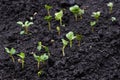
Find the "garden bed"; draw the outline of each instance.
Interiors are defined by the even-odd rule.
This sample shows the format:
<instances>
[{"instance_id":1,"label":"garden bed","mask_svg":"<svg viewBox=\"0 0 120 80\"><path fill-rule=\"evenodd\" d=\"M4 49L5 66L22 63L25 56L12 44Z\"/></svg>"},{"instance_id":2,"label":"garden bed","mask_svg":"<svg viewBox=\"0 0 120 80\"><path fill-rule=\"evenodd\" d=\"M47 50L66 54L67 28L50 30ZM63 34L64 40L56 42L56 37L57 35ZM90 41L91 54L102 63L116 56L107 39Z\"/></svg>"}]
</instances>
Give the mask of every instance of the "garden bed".
<instances>
[{"instance_id":1,"label":"garden bed","mask_svg":"<svg viewBox=\"0 0 120 80\"><path fill-rule=\"evenodd\" d=\"M75 21L74 16L69 10L70 4L66 3L64 3L64 0L16 0L18 1L12 0L1 0L0 3L0 80L120 80L120 1L118 0L76 0L75 4L79 5L81 9L85 9L85 12L83 16L83 19L78 19L78 21ZM51 31L48 30L48 26L46 21L44 20L44 16L46 16L47 12L44 6L46 4L50 5L53 7L50 11L51 14L54 18L54 14L60 10L64 8L63 23L66 26L60 26L61 30L61 34L60 36L57 34L56 27L59 26L59 21L57 21L53 18L51 22ZM46 52L42 49L40 52L36 49L39 41L41 41L43 45L48 46L50 51L50 56L43 66L41 66L42 70L44 71L40 77L38 77L37 72L38 72L37 65L37 61L36 61L31 53L33 52L37 54L38 56ZM69 47L69 44L65 49L65 56L62 56L62 52L61 50L63 45L61 39L64 39L63 38L67 40L65 36L69 31L73 31L76 34L82 34L83 36L80 47L77 45L79 41L75 40L74 39L72 48ZM16 49L17 53L24 52L26 56L25 59L25 65L24 69L21 68L21 64L17 62L18 56L14 54L15 62L14 64L11 59L5 50L5 47L12 48L12 47ZM26 35L21 35L19 34L22 29L17 23L17 21L26 21L26 20L30 21L30 17L33 17L33 20L32 20L34 24L30 26L29 30L30 34ZM92 13L92 12L100 11L101 15L97 24L94 29L94 33L91 30L90 22L94 20L94 19L95 18L91 17ZM109 14L109 10L107 5L106 4L110 1L114 3L113 10L111 14ZM114 22L111 21L111 17L116 17L117 20Z\"/></svg>"}]
</instances>

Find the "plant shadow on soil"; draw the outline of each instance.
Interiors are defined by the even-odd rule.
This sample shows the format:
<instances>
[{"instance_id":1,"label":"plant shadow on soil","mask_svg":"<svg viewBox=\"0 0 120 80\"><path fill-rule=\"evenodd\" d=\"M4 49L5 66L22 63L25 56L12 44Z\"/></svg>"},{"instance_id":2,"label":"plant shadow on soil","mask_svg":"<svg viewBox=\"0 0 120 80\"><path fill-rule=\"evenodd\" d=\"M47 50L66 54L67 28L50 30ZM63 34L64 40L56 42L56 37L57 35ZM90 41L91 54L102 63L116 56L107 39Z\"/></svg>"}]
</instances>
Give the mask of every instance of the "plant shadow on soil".
<instances>
[{"instance_id":1,"label":"plant shadow on soil","mask_svg":"<svg viewBox=\"0 0 120 80\"><path fill-rule=\"evenodd\" d=\"M76 22L72 13L70 13L69 9L69 5L65 6L61 5L61 4L60 0L17 0L19 1L11 0L1 0L0 3L0 58L0 80L120 80L120 1L118 0L80 0L76 0L76 5L77 3L80 7L85 9L85 14L83 15L83 19ZM33 56L29 53L34 52L40 55L45 52L44 51L38 52L36 48L39 41L42 41L44 45L48 46L50 49L51 55L49 59L46 63L42 68L44 72L39 78L37 75L37 64L33 57ZM61 35L59 36L57 35L56 28L59 24L59 22L58 22L53 19L51 23L52 25L52 29L53 30L49 31L48 30L47 24L43 17L48 14L47 13L44 7L45 4L49 4L54 8L50 11L52 16L54 16L54 13L65 7L63 22L66 26L64 27L61 26ZM79 48L77 45L77 41L74 41L73 47L69 49L69 46L66 47L65 52L66 56L62 58L62 51L61 53L62 44L61 39L66 37L64 35L70 31L84 35L83 36L83 38L81 42L81 46ZM21 52L25 52L26 53L25 64L25 68L21 70L21 66L22 65L17 62L18 57L16 55L14 56L16 61L15 63L12 63L12 61L8 54L7 55L3 47L14 47L17 51L17 53ZM34 25L31 26L29 30L31 34L32 35L20 35L19 32L21 31L21 27L15 23L18 21L23 21L30 20L28 19L32 16L33 16L33 19ZM95 32L93 33L92 34L91 29L89 23L94 19L90 17L92 13L96 11L101 11L101 16L97 25L95 28ZM109 15L108 8L106 5L109 1L112 1L114 4L113 13ZM118 20L114 23L109 19L113 16ZM37 11L37 15L32 15ZM55 40L52 43L51 40Z\"/></svg>"}]
</instances>

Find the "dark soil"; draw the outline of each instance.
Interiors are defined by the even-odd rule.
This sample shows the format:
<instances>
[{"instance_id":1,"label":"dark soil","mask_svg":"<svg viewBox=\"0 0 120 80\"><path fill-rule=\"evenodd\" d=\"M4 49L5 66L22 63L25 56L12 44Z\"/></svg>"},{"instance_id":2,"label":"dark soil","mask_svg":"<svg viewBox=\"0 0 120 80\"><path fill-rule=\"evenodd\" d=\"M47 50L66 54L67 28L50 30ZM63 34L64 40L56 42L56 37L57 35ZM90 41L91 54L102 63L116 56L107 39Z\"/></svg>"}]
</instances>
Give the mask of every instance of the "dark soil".
<instances>
[{"instance_id":1,"label":"dark soil","mask_svg":"<svg viewBox=\"0 0 120 80\"><path fill-rule=\"evenodd\" d=\"M80 7L85 9L85 14L83 15L83 19L76 22L73 15L69 10L70 5L65 3L61 2L63 0L0 0L0 80L120 80L120 0L76 0L76 5L77 3ZM51 11L51 15L54 16L54 13L60 10L61 9L65 8L63 22L66 26L64 27L61 26L61 35L59 36L57 35L56 26L58 26L59 22L53 19L51 25L52 23L52 30L48 32L48 29L46 21L44 20L44 16L48 14L44 7L45 3L53 6L53 9ZM39 41L42 41L43 44L49 47L51 54L51 56L42 69L43 69L44 73L39 77L37 75L38 70L37 69L37 63L34 59L32 54L29 53L34 52L37 54L41 55L45 51L38 52L36 48ZM74 33L78 33L83 35L83 38L81 42L81 46L79 48L77 45L77 41L75 40L72 48L69 48L69 45L65 50L65 57L62 56L61 47L62 49L62 44L61 39L66 37L64 35L70 31L73 31ZM9 48L14 47L17 51L17 53L24 52L26 53L25 64L25 68L21 70L21 64L17 62L18 56L14 55L16 61L14 64L8 54L5 52L4 47L8 47ZM18 21L23 21L30 20L29 17L30 17L33 16L33 18L34 25L32 25L29 29L31 35L20 35L21 27L15 23ZM94 11L101 11L101 16L97 25L94 32L95 33L91 32L90 21L94 20L91 16L92 12L96 12ZM107 5L106 4L111 1L114 3L113 13L109 14ZM117 20L116 22L112 22L110 19L113 15L115 18L116 16ZM32 15L37 11L37 15L34 16ZM52 43L51 40L55 40Z\"/></svg>"}]
</instances>

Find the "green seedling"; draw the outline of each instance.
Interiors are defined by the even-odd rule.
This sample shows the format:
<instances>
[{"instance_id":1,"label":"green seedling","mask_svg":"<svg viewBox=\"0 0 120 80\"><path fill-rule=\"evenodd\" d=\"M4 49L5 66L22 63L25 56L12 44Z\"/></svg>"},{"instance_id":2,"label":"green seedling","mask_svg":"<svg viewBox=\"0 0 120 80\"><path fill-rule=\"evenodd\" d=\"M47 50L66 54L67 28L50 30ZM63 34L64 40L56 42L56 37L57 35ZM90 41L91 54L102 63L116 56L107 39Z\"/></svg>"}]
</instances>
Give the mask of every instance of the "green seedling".
<instances>
[{"instance_id":1,"label":"green seedling","mask_svg":"<svg viewBox=\"0 0 120 80\"><path fill-rule=\"evenodd\" d=\"M38 42L37 50L40 51L42 48L45 49L45 50L48 54L50 57L50 52L48 47L43 45L42 46L42 42Z\"/></svg>"},{"instance_id":2,"label":"green seedling","mask_svg":"<svg viewBox=\"0 0 120 80\"><path fill-rule=\"evenodd\" d=\"M63 10L60 11L56 13L55 14L55 19L59 21L60 21L60 25L62 26L62 20L63 14Z\"/></svg>"},{"instance_id":3,"label":"green seedling","mask_svg":"<svg viewBox=\"0 0 120 80\"><path fill-rule=\"evenodd\" d=\"M90 25L92 29L92 32L94 32L94 28L97 22L96 21L92 21L91 23L90 21Z\"/></svg>"},{"instance_id":4,"label":"green seedling","mask_svg":"<svg viewBox=\"0 0 120 80\"><path fill-rule=\"evenodd\" d=\"M24 68L25 59L24 61L25 57L25 53L22 52L19 54L16 55L19 56L21 58L20 61L22 64L22 68Z\"/></svg>"},{"instance_id":5,"label":"green seedling","mask_svg":"<svg viewBox=\"0 0 120 80\"><path fill-rule=\"evenodd\" d=\"M59 36L60 34L60 27L58 26L57 25L56 29L58 33Z\"/></svg>"},{"instance_id":6,"label":"green seedling","mask_svg":"<svg viewBox=\"0 0 120 80\"><path fill-rule=\"evenodd\" d=\"M69 8L69 10L74 14L76 22L79 15L82 20L82 17L83 13L84 15L84 10L83 9L79 9L81 8L77 5L75 5Z\"/></svg>"},{"instance_id":7,"label":"green seedling","mask_svg":"<svg viewBox=\"0 0 120 80\"><path fill-rule=\"evenodd\" d=\"M51 30L51 24L52 16L45 16L44 18L48 23L48 29Z\"/></svg>"},{"instance_id":8,"label":"green seedling","mask_svg":"<svg viewBox=\"0 0 120 80\"><path fill-rule=\"evenodd\" d=\"M52 6L46 5L45 4L45 9L47 10L49 17L50 15L50 9L52 9Z\"/></svg>"},{"instance_id":9,"label":"green seedling","mask_svg":"<svg viewBox=\"0 0 120 80\"><path fill-rule=\"evenodd\" d=\"M116 17L111 17L111 21L114 22L116 21Z\"/></svg>"},{"instance_id":10,"label":"green seedling","mask_svg":"<svg viewBox=\"0 0 120 80\"><path fill-rule=\"evenodd\" d=\"M66 34L66 37L69 39L70 43L70 47L72 47L72 41L77 37L73 35L75 34L71 31L70 32Z\"/></svg>"},{"instance_id":11,"label":"green seedling","mask_svg":"<svg viewBox=\"0 0 120 80\"><path fill-rule=\"evenodd\" d=\"M101 12L99 11L97 12L93 12L91 16L95 18L98 23L99 16L100 18Z\"/></svg>"},{"instance_id":12,"label":"green seedling","mask_svg":"<svg viewBox=\"0 0 120 80\"><path fill-rule=\"evenodd\" d=\"M38 74L38 77L40 77L40 75L44 72L41 70L39 70L37 74Z\"/></svg>"},{"instance_id":13,"label":"green seedling","mask_svg":"<svg viewBox=\"0 0 120 80\"><path fill-rule=\"evenodd\" d=\"M17 51L13 48L10 49L6 47L5 49L8 54L9 54L12 59L12 60L14 64L15 60L13 56L16 52Z\"/></svg>"},{"instance_id":14,"label":"green seedling","mask_svg":"<svg viewBox=\"0 0 120 80\"><path fill-rule=\"evenodd\" d=\"M65 54L64 50L67 45L68 45L68 41L64 39L62 39L63 46L62 49L62 53L64 57L65 55Z\"/></svg>"},{"instance_id":15,"label":"green seedling","mask_svg":"<svg viewBox=\"0 0 120 80\"><path fill-rule=\"evenodd\" d=\"M25 23L24 23L20 21L19 21L16 23L20 25L25 29L19 33L22 34L28 34L28 30L29 26L33 24L33 22L25 21Z\"/></svg>"},{"instance_id":16,"label":"green seedling","mask_svg":"<svg viewBox=\"0 0 120 80\"><path fill-rule=\"evenodd\" d=\"M110 2L106 5L109 7L109 13L112 13L113 8L113 4L114 3Z\"/></svg>"},{"instance_id":17,"label":"green seedling","mask_svg":"<svg viewBox=\"0 0 120 80\"><path fill-rule=\"evenodd\" d=\"M44 54L40 56L35 55L37 54L33 54L33 55L35 59L38 63L37 64L38 70L40 66L41 61L43 64L47 59L48 61L49 56L45 54Z\"/></svg>"},{"instance_id":18,"label":"green seedling","mask_svg":"<svg viewBox=\"0 0 120 80\"><path fill-rule=\"evenodd\" d=\"M82 35L78 34L76 34L76 40L78 40L78 46L80 46L80 43L83 37Z\"/></svg>"}]
</instances>

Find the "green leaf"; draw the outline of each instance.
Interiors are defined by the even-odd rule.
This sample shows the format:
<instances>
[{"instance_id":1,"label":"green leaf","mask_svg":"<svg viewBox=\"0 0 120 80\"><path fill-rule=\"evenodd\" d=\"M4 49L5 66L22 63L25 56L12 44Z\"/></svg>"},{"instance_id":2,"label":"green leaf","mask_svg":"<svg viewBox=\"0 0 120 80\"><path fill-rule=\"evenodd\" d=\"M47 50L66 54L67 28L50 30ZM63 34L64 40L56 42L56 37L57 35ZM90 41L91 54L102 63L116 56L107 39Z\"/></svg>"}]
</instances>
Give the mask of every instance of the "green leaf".
<instances>
[{"instance_id":1,"label":"green leaf","mask_svg":"<svg viewBox=\"0 0 120 80\"><path fill-rule=\"evenodd\" d=\"M55 19L57 20L61 20L63 16L63 10L60 11L56 13L55 14Z\"/></svg>"},{"instance_id":2,"label":"green leaf","mask_svg":"<svg viewBox=\"0 0 120 80\"><path fill-rule=\"evenodd\" d=\"M45 4L45 8L48 10L52 8L52 6L46 5Z\"/></svg>"},{"instance_id":3,"label":"green leaf","mask_svg":"<svg viewBox=\"0 0 120 80\"><path fill-rule=\"evenodd\" d=\"M45 16L44 19L49 22L52 20L52 16Z\"/></svg>"},{"instance_id":4,"label":"green leaf","mask_svg":"<svg viewBox=\"0 0 120 80\"><path fill-rule=\"evenodd\" d=\"M16 52L17 51L13 48L11 48L10 52L11 54L15 54Z\"/></svg>"},{"instance_id":5,"label":"green leaf","mask_svg":"<svg viewBox=\"0 0 120 80\"><path fill-rule=\"evenodd\" d=\"M26 31L21 31L20 33L22 36L25 32Z\"/></svg>"},{"instance_id":6,"label":"green leaf","mask_svg":"<svg viewBox=\"0 0 120 80\"><path fill-rule=\"evenodd\" d=\"M111 2L110 1L107 5L107 6L112 8L113 7L113 3Z\"/></svg>"},{"instance_id":7,"label":"green leaf","mask_svg":"<svg viewBox=\"0 0 120 80\"><path fill-rule=\"evenodd\" d=\"M76 34L76 39L80 41L81 40L83 36L79 34Z\"/></svg>"},{"instance_id":8,"label":"green leaf","mask_svg":"<svg viewBox=\"0 0 120 80\"><path fill-rule=\"evenodd\" d=\"M5 48L6 52L9 53L10 53L10 51L6 46Z\"/></svg>"},{"instance_id":9,"label":"green leaf","mask_svg":"<svg viewBox=\"0 0 120 80\"><path fill-rule=\"evenodd\" d=\"M29 22L28 25L28 27L33 24L33 22Z\"/></svg>"},{"instance_id":10,"label":"green leaf","mask_svg":"<svg viewBox=\"0 0 120 80\"><path fill-rule=\"evenodd\" d=\"M91 27L94 27L96 25L96 21L91 21L93 22L90 22Z\"/></svg>"},{"instance_id":11,"label":"green leaf","mask_svg":"<svg viewBox=\"0 0 120 80\"><path fill-rule=\"evenodd\" d=\"M45 54L44 54L40 56L41 61L44 62L46 60L48 60L49 56Z\"/></svg>"},{"instance_id":12,"label":"green leaf","mask_svg":"<svg viewBox=\"0 0 120 80\"><path fill-rule=\"evenodd\" d=\"M16 23L22 26L24 25L23 22L19 21Z\"/></svg>"},{"instance_id":13,"label":"green leaf","mask_svg":"<svg viewBox=\"0 0 120 80\"><path fill-rule=\"evenodd\" d=\"M38 42L38 45L37 48L39 52L42 48L42 42Z\"/></svg>"},{"instance_id":14,"label":"green leaf","mask_svg":"<svg viewBox=\"0 0 120 80\"><path fill-rule=\"evenodd\" d=\"M75 5L69 8L69 10L74 14L79 14L80 9L78 5Z\"/></svg>"},{"instance_id":15,"label":"green leaf","mask_svg":"<svg viewBox=\"0 0 120 80\"><path fill-rule=\"evenodd\" d=\"M62 38L62 42L64 46L67 46L68 42L67 40L63 39Z\"/></svg>"},{"instance_id":16,"label":"green leaf","mask_svg":"<svg viewBox=\"0 0 120 80\"><path fill-rule=\"evenodd\" d=\"M38 56L35 54L33 54L34 57L36 61L40 62L41 60L40 56Z\"/></svg>"},{"instance_id":17,"label":"green leaf","mask_svg":"<svg viewBox=\"0 0 120 80\"><path fill-rule=\"evenodd\" d=\"M16 55L23 59L25 58L25 53L22 52L19 54Z\"/></svg>"},{"instance_id":18,"label":"green leaf","mask_svg":"<svg viewBox=\"0 0 120 80\"><path fill-rule=\"evenodd\" d=\"M75 34L71 31L70 32L66 34L66 37L70 40L72 40L76 38L77 37L73 35Z\"/></svg>"}]
</instances>

